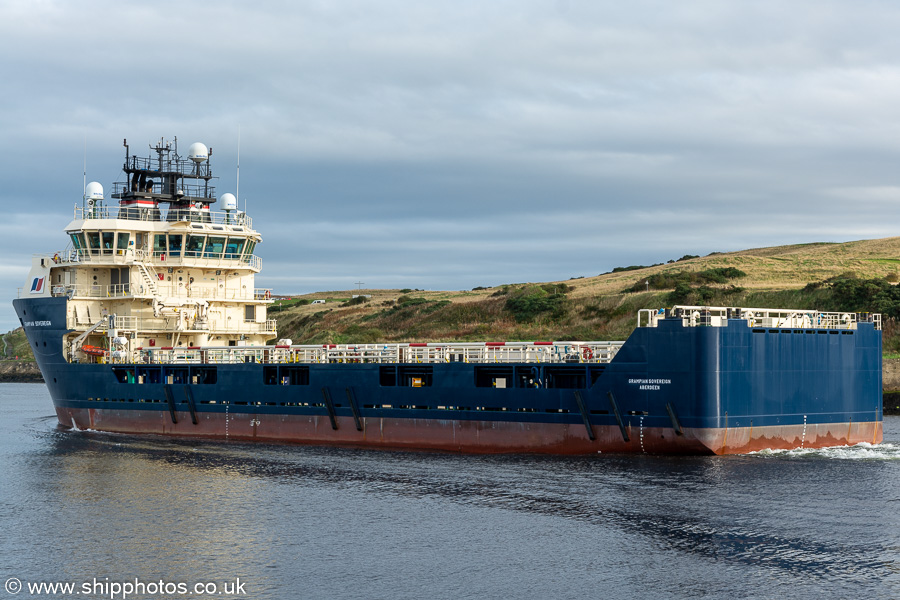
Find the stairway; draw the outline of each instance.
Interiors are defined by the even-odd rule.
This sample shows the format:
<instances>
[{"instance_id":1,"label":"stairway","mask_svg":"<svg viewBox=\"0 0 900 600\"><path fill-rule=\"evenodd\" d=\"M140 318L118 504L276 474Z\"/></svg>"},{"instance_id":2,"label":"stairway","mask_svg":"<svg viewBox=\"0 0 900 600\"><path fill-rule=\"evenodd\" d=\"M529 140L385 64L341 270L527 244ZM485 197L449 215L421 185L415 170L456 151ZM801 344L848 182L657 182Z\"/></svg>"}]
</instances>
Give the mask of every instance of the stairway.
<instances>
[{"instance_id":1,"label":"stairway","mask_svg":"<svg viewBox=\"0 0 900 600\"><path fill-rule=\"evenodd\" d=\"M155 299L160 297L159 289L157 283L159 278L152 266L137 261L134 263L138 268L138 270L141 274L142 283L145 293L150 293Z\"/></svg>"}]
</instances>

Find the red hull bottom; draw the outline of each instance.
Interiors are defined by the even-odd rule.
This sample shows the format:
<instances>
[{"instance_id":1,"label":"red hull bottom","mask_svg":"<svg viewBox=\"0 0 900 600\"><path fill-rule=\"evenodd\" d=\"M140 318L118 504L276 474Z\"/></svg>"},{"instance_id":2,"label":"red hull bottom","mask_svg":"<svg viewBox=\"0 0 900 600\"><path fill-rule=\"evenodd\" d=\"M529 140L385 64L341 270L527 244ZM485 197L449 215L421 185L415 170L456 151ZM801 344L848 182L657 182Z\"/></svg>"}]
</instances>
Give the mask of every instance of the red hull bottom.
<instances>
[{"instance_id":1,"label":"red hull bottom","mask_svg":"<svg viewBox=\"0 0 900 600\"><path fill-rule=\"evenodd\" d=\"M358 431L351 417L338 417L336 431L327 416L307 416L251 414L197 413L198 424L193 424L189 412L178 412L176 425L167 411L84 409L56 407L61 426L108 432L164 435L317 445L333 445L395 449L413 449L471 453L529 453L579 455L595 454L599 452L669 454L739 454L766 449L818 448L856 444L861 442L880 443L883 435L881 422L839 423L740 428L696 429L686 428L680 437L672 428L641 427L631 424L626 429L629 439L626 443L618 426L593 426L595 440L590 440L585 425L539 423L391 418L362 418L363 431Z\"/></svg>"}]
</instances>

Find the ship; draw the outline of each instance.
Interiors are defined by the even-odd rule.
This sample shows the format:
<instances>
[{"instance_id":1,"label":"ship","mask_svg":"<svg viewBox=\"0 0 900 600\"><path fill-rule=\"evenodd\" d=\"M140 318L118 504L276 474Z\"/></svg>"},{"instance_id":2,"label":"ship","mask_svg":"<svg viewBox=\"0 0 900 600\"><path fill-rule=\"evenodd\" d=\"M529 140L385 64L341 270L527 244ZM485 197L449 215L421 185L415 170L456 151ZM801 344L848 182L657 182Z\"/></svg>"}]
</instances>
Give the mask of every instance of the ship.
<instances>
[{"instance_id":1,"label":"ship","mask_svg":"<svg viewBox=\"0 0 900 600\"><path fill-rule=\"evenodd\" d=\"M182 158L176 139L154 143L145 157L132 155L126 139L123 175L113 186L109 205L101 183L88 183L65 231L68 239L63 250L34 255L26 283L13 303L50 394L60 426L79 430L267 442L478 453L535 453L581 455L632 453L715 455L881 442L882 438L881 319L879 314L737 307L680 306L638 311L636 328L625 341L442 342L303 345L279 337L276 322L268 316L273 290L254 287L263 262L253 251L263 239L231 193L216 197L210 162L212 149L195 142Z\"/></svg>"}]
</instances>

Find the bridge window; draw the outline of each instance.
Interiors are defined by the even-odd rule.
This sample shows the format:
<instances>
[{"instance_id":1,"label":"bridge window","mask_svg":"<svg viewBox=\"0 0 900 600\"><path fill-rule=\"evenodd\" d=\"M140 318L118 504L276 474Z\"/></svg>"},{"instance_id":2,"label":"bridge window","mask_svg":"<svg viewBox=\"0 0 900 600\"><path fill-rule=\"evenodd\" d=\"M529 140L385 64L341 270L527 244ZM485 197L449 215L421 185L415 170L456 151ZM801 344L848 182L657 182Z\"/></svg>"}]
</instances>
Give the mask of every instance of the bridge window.
<instances>
[{"instance_id":1,"label":"bridge window","mask_svg":"<svg viewBox=\"0 0 900 600\"><path fill-rule=\"evenodd\" d=\"M174 235L170 234L168 237L168 243L169 253L171 256L178 257L181 255L182 245L182 235Z\"/></svg>"},{"instance_id":2,"label":"bridge window","mask_svg":"<svg viewBox=\"0 0 900 600\"><path fill-rule=\"evenodd\" d=\"M205 240L205 236L190 235L188 237L184 255L187 257L197 257L201 256L203 249Z\"/></svg>"},{"instance_id":3,"label":"bridge window","mask_svg":"<svg viewBox=\"0 0 900 600\"><path fill-rule=\"evenodd\" d=\"M80 232L71 234L71 238L73 243L73 247L81 254L81 250L82 250L86 247L85 244L84 234Z\"/></svg>"},{"instance_id":4,"label":"bridge window","mask_svg":"<svg viewBox=\"0 0 900 600\"><path fill-rule=\"evenodd\" d=\"M100 246L100 232L87 232L86 234L89 248L92 252L92 254L99 254Z\"/></svg>"},{"instance_id":5,"label":"bridge window","mask_svg":"<svg viewBox=\"0 0 900 600\"><path fill-rule=\"evenodd\" d=\"M210 236L207 240L204 257L209 258L221 258L225 241L225 237L216 237Z\"/></svg>"},{"instance_id":6,"label":"bridge window","mask_svg":"<svg viewBox=\"0 0 900 600\"><path fill-rule=\"evenodd\" d=\"M102 232L102 242L103 254L111 254L114 246L114 242L115 232Z\"/></svg>"},{"instance_id":7,"label":"bridge window","mask_svg":"<svg viewBox=\"0 0 900 600\"><path fill-rule=\"evenodd\" d=\"M252 255L255 247L256 242L252 240L248 240L246 246L244 261L248 263Z\"/></svg>"},{"instance_id":8,"label":"bridge window","mask_svg":"<svg viewBox=\"0 0 900 600\"><path fill-rule=\"evenodd\" d=\"M225 247L225 254L224 258L229 259L239 259L244 247L245 239L243 238L228 237Z\"/></svg>"},{"instance_id":9,"label":"bridge window","mask_svg":"<svg viewBox=\"0 0 900 600\"><path fill-rule=\"evenodd\" d=\"M120 232L117 238L117 250L124 251L128 249L130 238L130 233ZM119 252L119 254L123 254L123 252Z\"/></svg>"}]
</instances>

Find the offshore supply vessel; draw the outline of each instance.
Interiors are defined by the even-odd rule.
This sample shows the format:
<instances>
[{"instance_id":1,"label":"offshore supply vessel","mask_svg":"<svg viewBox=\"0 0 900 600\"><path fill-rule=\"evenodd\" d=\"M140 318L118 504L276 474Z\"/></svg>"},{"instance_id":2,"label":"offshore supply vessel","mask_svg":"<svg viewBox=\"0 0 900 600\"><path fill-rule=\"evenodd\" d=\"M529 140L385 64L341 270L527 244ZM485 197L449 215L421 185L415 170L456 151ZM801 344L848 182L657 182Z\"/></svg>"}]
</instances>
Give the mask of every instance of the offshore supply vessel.
<instances>
[{"instance_id":1,"label":"offshore supply vessel","mask_svg":"<svg viewBox=\"0 0 900 600\"><path fill-rule=\"evenodd\" d=\"M207 146L193 143L185 159L178 154L177 140L151 145L151 157L134 157L125 141L124 179L111 188L117 204L106 206L102 185L91 182L65 231L70 241L64 250L34 256L28 280L13 303L51 395L60 425L85 430L372 447L431 449L468 452L524 452L574 454L605 452L728 454L771 448L820 447L882 441L881 315L725 307L684 307L639 311L637 329L623 342L520 342L299 345L278 337L275 321L266 317L272 291L254 287L262 261L253 252L261 237L231 194L222 194L223 212L210 210L216 199Z\"/></svg>"}]
</instances>

